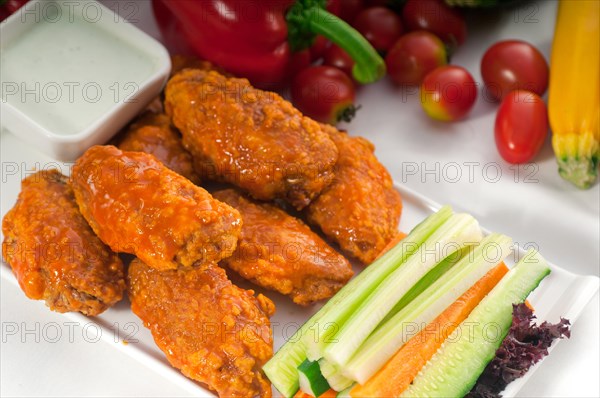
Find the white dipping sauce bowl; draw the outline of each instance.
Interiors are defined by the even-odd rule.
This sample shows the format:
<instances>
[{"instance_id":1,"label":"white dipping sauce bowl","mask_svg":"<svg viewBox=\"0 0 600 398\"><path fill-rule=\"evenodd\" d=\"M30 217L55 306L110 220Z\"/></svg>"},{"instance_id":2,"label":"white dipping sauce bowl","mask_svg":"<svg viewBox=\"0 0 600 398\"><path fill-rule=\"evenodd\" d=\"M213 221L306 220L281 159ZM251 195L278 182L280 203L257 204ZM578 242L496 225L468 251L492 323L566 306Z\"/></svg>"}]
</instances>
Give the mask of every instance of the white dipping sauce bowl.
<instances>
[{"instance_id":1,"label":"white dipping sauce bowl","mask_svg":"<svg viewBox=\"0 0 600 398\"><path fill-rule=\"evenodd\" d=\"M166 82L171 68L170 58L166 49L157 41L101 4L93 0L63 1L33 0L0 24L1 85L0 94L1 126L53 158L64 161L74 161L90 146L105 143L160 93Z\"/></svg>"}]
</instances>

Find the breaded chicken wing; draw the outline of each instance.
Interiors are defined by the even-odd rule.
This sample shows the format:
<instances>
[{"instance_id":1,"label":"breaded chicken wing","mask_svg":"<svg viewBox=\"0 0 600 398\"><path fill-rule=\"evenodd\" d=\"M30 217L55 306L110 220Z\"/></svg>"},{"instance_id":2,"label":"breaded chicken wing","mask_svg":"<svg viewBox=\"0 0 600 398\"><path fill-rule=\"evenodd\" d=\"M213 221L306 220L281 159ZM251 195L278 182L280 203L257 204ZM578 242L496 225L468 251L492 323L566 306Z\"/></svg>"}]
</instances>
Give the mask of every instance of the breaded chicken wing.
<instances>
[{"instance_id":1,"label":"breaded chicken wing","mask_svg":"<svg viewBox=\"0 0 600 398\"><path fill-rule=\"evenodd\" d=\"M170 123L170 118L165 114L146 112L132 123L126 130L120 140L117 146L124 151L137 151L152 154L168 168L185 177L196 184L200 184L200 179L193 169L192 158L191 154L183 147L180 134Z\"/></svg>"},{"instance_id":2,"label":"breaded chicken wing","mask_svg":"<svg viewBox=\"0 0 600 398\"><path fill-rule=\"evenodd\" d=\"M55 170L37 172L22 181L22 188L16 204L4 217L2 227L4 236L3 249L4 257L12 269L23 291L30 299L43 299L51 310L61 312L76 311L92 316L99 314L120 300L125 289L124 270L123 264L116 254L99 240L80 213L71 188L67 183L67 178Z\"/></svg>"},{"instance_id":3,"label":"breaded chicken wing","mask_svg":"<svg viewBox=\"0 0 600 398\"><path fill-rule=\"evenodd\" d=\"M124 152L113 146L94 146L85 152L72 169L72 186L81 212L98 236L115 251L134 254L150 266L160 270L173 269L180 265L189 266L215 262L233 254L241 228L240 214L228 205L214 199L207 191L167 168L153 156L142 152Z\"/></svg>"},{"instance_id":4,"label":"breaded chicken wing","mask_svg":"<svg viewBox=\"0 0 600 398\"><path fill-rule=\"evenodd\" d=\"M253 292L238 288L228 280L224 270L215 265L210 265L204 268L188 268L159 272L136 259L131 263L128 273L129 295L133 311L151 331L157 345L165 354L170 363L185 375L204 384L223 397L271 397L271 386L261 369L274 353L269 318L274 311L274 304L267 298L261 295L255 297Z\"/></svg>"},{"instance_id":5,"label":"breaded chicken wing","mask_svg":"<svg viewBox=\"0 0 600 398\"><path fill-rule=\"evenodd\" d=\"M399 192L394 189L391 177L386 169L375 157L373 144L361 137L352 137L330 126L322 125L336 144L340 154L339 159L335 167L335 180L306 210L307 217L310 222L320 227L325 235L339 244L342 250L367 264L372 262L397 233L398 224L402 208L402 202Z\"/></svg>"},{"instance_id":6,"label":"breaded chicken wing","mask_svg":"<svg viewBox=\"0 0 600 398\"><path fill-rule=\"evenodd\" d=\"M298 209L303 208L327 186L333 178L332 170L338 156L336 146L322 129L319 124L304 116L288 102L275 93L263 91L253 88L246 79L228 78L216 72L196 69L186 69L172 77L165 90L165 108L173 123L182 133L184 145L194 156L196 170L202 178L214 178L234 184L258 199L269 200L276 198L284 199Z\"/></svg>"},{"instance_id":7,"label":"breaded chicken wing","mask_svg":"<svg viewBox=\"0 0 600 398\"><path fill-rule=\"evenodd\" d=\"M353 272L348 261L329 246L303 222L271 204L252 201L232 188L214 193L214 197L230 205L239 211L242 217L243 225L237 248L233 255L222 260L220 264L224 265L258 285L290 296L296 304L306 305L331 297L352 278Z\"/></svg>"}]
</instances>

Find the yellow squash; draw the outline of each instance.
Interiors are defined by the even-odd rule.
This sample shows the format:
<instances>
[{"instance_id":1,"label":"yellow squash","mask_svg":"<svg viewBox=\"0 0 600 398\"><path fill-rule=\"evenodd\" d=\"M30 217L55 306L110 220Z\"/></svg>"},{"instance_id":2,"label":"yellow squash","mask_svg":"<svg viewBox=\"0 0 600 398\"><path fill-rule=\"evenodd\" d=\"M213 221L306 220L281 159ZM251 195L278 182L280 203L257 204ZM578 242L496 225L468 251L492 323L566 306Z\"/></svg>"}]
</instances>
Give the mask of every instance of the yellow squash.
<instances>
[{"instance_id":1,"label":"yellow squash","mask_svg":"<svg viewBox=\"0 0 600 398\"><path fill-rule=\"evenodd\" d=\"M558 164L560 175L580 188L588 188L595 181L598 171L600 107L600 0L561 0L559 5L550 66L549 113L550 124L553 132L552 143Z\"/></svg>"}]
</instances>

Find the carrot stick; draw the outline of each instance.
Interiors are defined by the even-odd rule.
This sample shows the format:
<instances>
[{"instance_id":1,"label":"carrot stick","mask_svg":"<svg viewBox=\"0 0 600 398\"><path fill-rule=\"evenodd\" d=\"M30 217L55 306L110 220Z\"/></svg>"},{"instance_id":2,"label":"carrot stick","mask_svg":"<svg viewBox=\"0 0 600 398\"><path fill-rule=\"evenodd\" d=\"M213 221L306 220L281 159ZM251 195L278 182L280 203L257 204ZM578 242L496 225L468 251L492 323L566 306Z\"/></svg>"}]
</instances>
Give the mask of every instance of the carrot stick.
<instances>
[{"instance_id":1,"label":"carrot stick","mask_svg":"<svg viewBox=\"0 0 600 398\"><path fill-rule=\"evenodd\" d=\"M306 393L300 389L298 389L298 390L294 396L294 398L309 398L313 397L311 395Z\"/></svg>"},{"instance_id":2,"label":"carrot stick","mask_svg":"<svg viewBox=\"0 0 600 398\"><path fill-rule=\"evenodd\" d=\"M363 385L356 385L350 392L350 397L399 397L417 375L422 368L454 330L503 277L508 272L508 268L504 263L500 263L486 274L433 321L419 333L413 337L370 379Z\"/></svg>"},{"instance_id":3,"label":"carrot stick","mask_svg":"<svg viewBox=\"0 0 600 398\"><path fill-rule=\"evenodd\" d=\"M329 389L329 390L322 394L319 398L334 398L337 396L337 392L331 389ZM294 398L315 398L311 395L306 393L301 390L298 390L296 394L295 393Z\"/></svg>"},{"instance_id":4,"label":"carrot stick","mask_svg":"<svg viewBox=\"0 0 600 398\"><path fill-rule=\"evenodd\" d=\"M384 255L384 254L395 246L403 239L408 235L404 233L399 231L394 237L384 248L379 254L377 258L378 258Z\"/></svg>"},{"instance_id":5,"label":"carrot stick","mask_svg":"<svg viewBox=\"0 0 600 398\"><path fill-rule=\"evenodd\" d=\"M332 389L330 389L320 396L320 397L325 398L333 398L337 397L337 392Z\"/></svg>"},{"instance_id":6,"label":"carrot stick","mask_svg":"<svg viewBox=\"0 0 600 398\"><path fill-rule=\"evenodd\" d=\"M530 310L534 311L534 308L528 300L527 301L526 299L525 304Z\"/></svg>"}]
</instances>

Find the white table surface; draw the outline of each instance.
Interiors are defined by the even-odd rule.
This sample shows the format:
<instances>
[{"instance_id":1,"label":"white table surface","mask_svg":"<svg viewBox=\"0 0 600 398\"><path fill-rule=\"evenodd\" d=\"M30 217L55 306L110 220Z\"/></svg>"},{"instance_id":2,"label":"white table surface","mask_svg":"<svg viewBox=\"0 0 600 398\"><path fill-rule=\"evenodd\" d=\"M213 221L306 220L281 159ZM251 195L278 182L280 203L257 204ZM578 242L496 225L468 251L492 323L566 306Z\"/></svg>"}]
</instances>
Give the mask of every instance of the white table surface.
<instances>
[{"instance_id":1,"label":"white table surface","mask_svg":"<svg viewBox=\"0 0 600 398\"><path fill-rule=\"evenodd\" d=\"M500 159L494 144L493 125L497 105L480 97L469 117L463 122L448 124L431 121L421 112L417 93L401 93L386 80L360 90L357 101L363 106L356 118L348 127L350 133L363 135L375 143L378 156L396 180L440 203L447 203L459 210L467 210L489 229L507 234L521 245L535 244L547 259L575 273L600 275L600 189L598 184L588 191L580 191L559 178L549 140L532 166L511 167ZM70 327L63 316L47 310L43 303L27 300L15 286L2 280L0 288L2 339L0 346L0 396L115 396L166 397L191 395L103 341L93 342L93 329L86 337L81 325L72 326L72 340L68 335ZM547 396L600 397L599 297L597 293L572 329L572 339L561 343L520 393L520 396ZM469 18L469 38L454 56L453 63L466 67L480 83L479 62L486 48L499 39L515 38L530 41L549 59L556 9L556 1L526 3L521 8ZM135 23L153 36L158 37L148 1L103 1L123 14L130 14L133 6ZM6 144L15 138L2 134L2 157L7 158ZM63 336L54 343L55 327L60 328ZM20 331L15 334L9 333L15 326Z\"/></svg>"}]
</instances>

